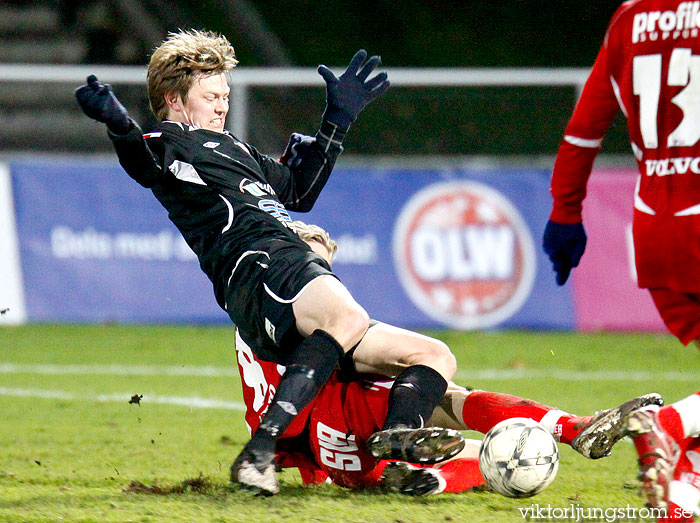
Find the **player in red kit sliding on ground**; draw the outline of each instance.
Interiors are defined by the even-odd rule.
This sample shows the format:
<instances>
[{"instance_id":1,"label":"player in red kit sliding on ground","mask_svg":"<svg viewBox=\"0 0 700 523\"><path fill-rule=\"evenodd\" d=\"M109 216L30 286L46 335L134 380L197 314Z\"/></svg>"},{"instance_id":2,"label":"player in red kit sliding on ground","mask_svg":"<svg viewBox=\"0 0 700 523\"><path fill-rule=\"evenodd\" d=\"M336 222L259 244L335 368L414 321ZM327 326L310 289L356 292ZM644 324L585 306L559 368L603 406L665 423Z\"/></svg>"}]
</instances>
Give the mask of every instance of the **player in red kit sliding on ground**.
<instances>
[{"instance_id":1,"label":"player in red kit sliding on ground","mask_svg":"<svg viewBox=\"0 0 700 523\"><path fill-rule=\"evenodd\" d=\"M315 401L300 414L279 440L277 447L277 463L284 467L299 467L305 482L319 482L328 478L338 485L355 489L382 486L408 495L420 495L463 491L483 483L478 464L479 440L468 440L464 450L457 457L433 467L376 459L367 448L366 441L385 421L393 381L385 377L400 374L400 364L392 368L383 363L378 369L359 362L350 355L343 360ZM595 459L607 456L616 442L624 435L627 417L641 407L662 402L658 394L649 394L627 401L618 407L600 412L593 416L579 417L533 401L510 395L469 389L450 383L438 406L427 421L428 425L457 430L473 430L485 433L500 421L516 417L526 417L539 422L559 441L570 445L585 457ZM251 432L255 432L275 392L284 368L256 357L253 350L237 335L236 347L246 409L246 422ZM438 340L373 320L370 327L356 349L368 352L394 351L397 346L428 350L424 345L439 344ZM330 265L337 246L326 231L317 226L294 222L298 236ZM377 371L382 369L384 376L378 376Z\"/></svg>"},{"instance_id":2,"label":"player in red kit sliding on ground","mask_svg":"<svg viewBox=\"0 0 700 523\"><path fill-rule=\"evenodd\" d=\"M603 138L616 114L621 110L627 118L631 147L639 168L639 177L635 194L633 230L636 269L639 287L648 289L666 326L684 344L700 344L700 106L700 1L638 0L623 3L612 17L603 44L566 131L555 163L551 187L554 204L543 238L543 247L553 263L557 284L563 285L583 254L586 242L581 213L588 178ZM668 521L692 521L700 499L700 454L696 451L700 442L700 397L696 394L658 411L651 410L633 415L628 426L640 458L640 475L647 504L654 507L668 507Z\"/></svg>"},{"instance_id":3,"label":"player in red kit sliding on ground","mask_svg":"<svg viewBox=\"0 0 700 523\"><path fill-rule=\"evenodd\" d=\"M366 448L366 440L384 423L392 381L383 376L358 374L349 369L335 372L313 403L300 413L278 441L276 462L283 468L298 467L305 483L317 483L329 479L336 485L353 489L380 487L411 495L437 494L443 492L462 492L484 483L478 464L479 440L467 440L464 450L453 459L431 466L376 459ZM539 422L559 441L570 445L587 458L607 457L613 445L623 437L626 417L642 406L662 402L658 395L650 394L629 400L616 408L600 412L593 416L577 416L543 404L507 394L467 389L451 383L438 407L428 421L427 425L462 430L473 430L484 433L502 420L523 416ZM236 348L246 407L246 424L254 434L270 402L284 367L257 359L244 341L237 335ZM374 323L361 343L373 344L384 338L384 333L396 328L380 323Z\"/></svg>"}]
</instances>

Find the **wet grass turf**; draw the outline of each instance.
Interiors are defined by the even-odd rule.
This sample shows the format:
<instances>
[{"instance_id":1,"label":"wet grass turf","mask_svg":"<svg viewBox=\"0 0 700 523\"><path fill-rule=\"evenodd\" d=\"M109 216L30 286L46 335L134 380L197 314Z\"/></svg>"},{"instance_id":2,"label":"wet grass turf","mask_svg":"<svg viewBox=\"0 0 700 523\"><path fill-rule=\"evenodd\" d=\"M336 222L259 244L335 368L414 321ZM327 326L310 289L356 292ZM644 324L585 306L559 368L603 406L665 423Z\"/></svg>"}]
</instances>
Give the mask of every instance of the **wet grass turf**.
<instances>
[{"instance_id":1,"label":"wet grass turf","mask_svg":"<svg viewBox=\"0 0 700 523\"><path fill-rule=\"evenodd\" d=\"M239 379L234 373L233 330L228 326L198 327L166 326L53 326L0 327L0 521L15 522L193 522L276 521L351 522L524 521L522 510L548 510L563 516L563 510L598 511L600 516L643 508L636 491L636 458L632 444L624 439L609 458L590 462L561 444L561 466L553 486L532 499L512 500L485 491L415 499L375 492L352 492L330 485L304 487L296 470L281 473L282 493L272 498L257 498L228 484L228 467L248 437L241 411L235 407L242 399ZM457 383L529 397L577 414L588 414L645 392L658 391L672 402L698 390L700 351L692 347L685 348L669 336L633 334L589 334L521 332L463 333L442 331L430 333L448 342L459 362ZM155 397L220 399L230 408L211 408L155 402Z\"/></svg>"}]
</instances>

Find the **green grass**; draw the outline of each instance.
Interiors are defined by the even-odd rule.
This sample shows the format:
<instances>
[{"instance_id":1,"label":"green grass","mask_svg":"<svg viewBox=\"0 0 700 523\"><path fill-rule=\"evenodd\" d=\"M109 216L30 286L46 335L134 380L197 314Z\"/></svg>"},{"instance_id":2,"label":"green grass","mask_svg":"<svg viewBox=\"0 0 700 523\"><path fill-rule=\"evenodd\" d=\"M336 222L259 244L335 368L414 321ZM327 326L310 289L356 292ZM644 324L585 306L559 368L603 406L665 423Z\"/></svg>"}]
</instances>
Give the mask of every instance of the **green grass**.
<instances>
[{"instance_id":1,"label":"green grass","mask_svg":"<svg viewBox=\"0 0 700 523\"><path fill-rule=\"evenodd\" d=\"M213 522L258 521L359 522L524 521L518 510L532 505L607 509L643 506L636 492L636 459L632 444L623 440L609 459L588 461L562 444L559 477L549 489L530 500L512 500L489 493L452 494L416 499L387 494L350 492L333 486L302 487L297 471L284 471L280 496L258 499L227 485L229 465L248 437L241 411L155 403L154 397L198 397L232 402L241 401L240 379L231 373L235 364L232 327L106 326L48 326L0 327L0 521L14 522ZM458 383L525 396L577 413L587 414L645 392L659 391L671 402L697 391L699 385L693 376L700 362L700 352L692 347L685 348L669 336L630 334L584 334L521 332L481 333L432 332L451 346L459 361ZM162 369L211 367L230 372L215 376L163 375ZM106 373L104 365L118 365L128 369L145 368L152 373ZM144 395L140 405L128 404L133 394ZM72 368L72 373L56 373L67 365L93 365ZM36 397L41 390L51 397Z\"/></svg>"}]
</instances>

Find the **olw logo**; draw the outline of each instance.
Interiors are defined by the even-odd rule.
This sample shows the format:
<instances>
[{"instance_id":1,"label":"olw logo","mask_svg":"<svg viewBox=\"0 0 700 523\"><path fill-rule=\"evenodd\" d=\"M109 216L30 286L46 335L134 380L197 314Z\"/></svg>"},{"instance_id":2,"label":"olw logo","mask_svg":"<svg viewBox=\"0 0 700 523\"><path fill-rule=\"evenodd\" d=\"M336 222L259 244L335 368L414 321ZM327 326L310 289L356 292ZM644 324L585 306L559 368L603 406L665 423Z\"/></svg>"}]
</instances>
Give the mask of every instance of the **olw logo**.
<instances>
[{"instance_id":1,"label":"olw logo","mask_svg":"<svg viewBox=\"0 0 700 523\"><path fill-rule=\"evenodd\" d=\"M505 197L490 187L472 181L458 181L431 185L414 195L403 208L395 226L393 242L394 259L401 283L414 304L428 316L451 327L462 329L482 328L498 324L515 313L529 296L535 277L535 252L530 232L520 214Z\"/></svg>"}]
</instances>

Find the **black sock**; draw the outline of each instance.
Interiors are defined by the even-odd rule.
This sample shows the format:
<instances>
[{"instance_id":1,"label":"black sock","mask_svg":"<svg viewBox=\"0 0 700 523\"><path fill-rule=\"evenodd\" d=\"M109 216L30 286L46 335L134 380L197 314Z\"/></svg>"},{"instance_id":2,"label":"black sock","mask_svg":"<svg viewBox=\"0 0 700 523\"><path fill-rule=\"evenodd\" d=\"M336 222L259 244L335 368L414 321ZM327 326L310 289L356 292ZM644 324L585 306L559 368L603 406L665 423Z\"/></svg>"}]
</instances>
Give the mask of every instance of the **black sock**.
<instances>
[{"instance_id":1,"label":"black sock","mask_svg":"<svg viewBox=\"0 0 700 523\"><path fill-rule=\"evenodd\" d=\"M415 365L405 369L396 379L390 392L388 411L383 430L403 426L411 428L417 428L425 425L447 390L447 382L438 372L431 368L423 365Z\"/></svg>"},{"instance_id":2,"label":"black sock","mask_svg":"<svg viewBox=\"0 0 700 523\"><path fill-rule=\"evenodd\" d=\"M249 445L251 449L266 451L274 451L276 440L289 426L294 418L312 401L329 378L332 372L343 353L343 349L331 335L321 330L316 330L301 343L290 356L284 375L280 379L277 390L271 403Z\"/></svg>"}]
</instances>

